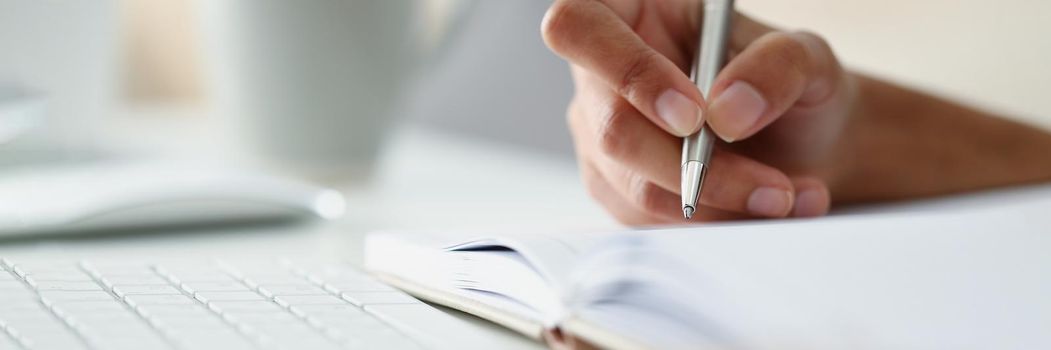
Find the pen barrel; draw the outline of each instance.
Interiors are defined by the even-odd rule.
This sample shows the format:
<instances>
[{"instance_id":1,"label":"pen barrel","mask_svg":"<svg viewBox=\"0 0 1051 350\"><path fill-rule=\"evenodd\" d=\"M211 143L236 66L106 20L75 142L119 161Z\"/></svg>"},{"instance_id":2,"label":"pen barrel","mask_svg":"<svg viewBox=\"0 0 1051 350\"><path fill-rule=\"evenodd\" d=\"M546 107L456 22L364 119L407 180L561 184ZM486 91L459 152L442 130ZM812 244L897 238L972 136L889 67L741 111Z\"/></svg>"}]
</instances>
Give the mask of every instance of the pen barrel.
<instances>
[{"instance_id":1,"label":"pen barrel","mask_svg":"<svg viewBox=\"0 0 1051 350\"><path fill-rule=\"evenodd\" d=\"M703 164L708 164L711 155L710 151L715 142L715 135L707 128L703 128L694 134L684 138L682 156L682 164L692 161L697 161Z\"/></svg>"},{"instance_id":2,"label":"pen barrel","mask_svg":"<svg viewBox=\"0 0 1051 350\"><path fill-rule=\"evenodd\" d=\"M733 0L705 0L702 29L699 39L698 52L694 57L695 61L693 65L694 69L691 73L691 78L703 95L707 99L714 80L724 64L726 59L726 53L733 13Z\"/></svg>"},{"instance_id":3,"label":"pen barrel","mask_svg":"<svg viewBox=\"0 0 1051 350\"><path fill-rule=\"evenodd\" d=\"M703 163L696 161L690 161L683 164L681 170L681 177L684 179L697 179L697 181L683 181L681 184L681 204L684 209L688 207L692 208L696 210L702 184L708 167ZM689 217L689 214L683 214Z\"/></svg>"},{"instance_id":4,"label":"pen barrel","mask_svg":"<svg viewBox=\"0 0 1051 350\"><path fill-rule=\"evenodd\" d=\"M692 65L691 78L704 97L707 99L714 80L726 61L726 53L733 14L734 4L733 0L705 0L701 34L699 38L698 50ZM708 163L715 136L707 127L702 127L698 132L685 138L683 144L682 161L684 165L689 161L698 161L704 164Z\"/></svg>"}]
</instances>

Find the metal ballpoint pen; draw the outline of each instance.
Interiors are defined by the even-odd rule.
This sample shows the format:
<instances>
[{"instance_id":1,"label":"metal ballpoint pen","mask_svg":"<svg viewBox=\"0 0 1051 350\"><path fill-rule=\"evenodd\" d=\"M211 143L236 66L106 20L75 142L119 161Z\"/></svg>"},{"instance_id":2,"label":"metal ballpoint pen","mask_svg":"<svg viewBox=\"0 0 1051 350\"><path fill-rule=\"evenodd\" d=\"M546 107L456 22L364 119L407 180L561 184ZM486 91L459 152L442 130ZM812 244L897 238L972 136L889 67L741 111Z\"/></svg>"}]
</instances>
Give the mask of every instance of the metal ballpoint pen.
<instances>
[{"instance_id":1,"label":"metal ballpoint pen","mask_svg":"<svg viewBox=\"0 0 1051 350\"><path fill-rule=\"evenodd\" d=\"M733 0L705 0L703 18L700 28L700 43L692 65L691 78L706 100L714 80L724 63L734 7ZM686 219L690 219L696 210L705 175L710 165L709 161L716 136L706 127L702 127L699 131L685 138L683 144L681 172L681 193L683 214Z\"/></svg>"}]
</instances>

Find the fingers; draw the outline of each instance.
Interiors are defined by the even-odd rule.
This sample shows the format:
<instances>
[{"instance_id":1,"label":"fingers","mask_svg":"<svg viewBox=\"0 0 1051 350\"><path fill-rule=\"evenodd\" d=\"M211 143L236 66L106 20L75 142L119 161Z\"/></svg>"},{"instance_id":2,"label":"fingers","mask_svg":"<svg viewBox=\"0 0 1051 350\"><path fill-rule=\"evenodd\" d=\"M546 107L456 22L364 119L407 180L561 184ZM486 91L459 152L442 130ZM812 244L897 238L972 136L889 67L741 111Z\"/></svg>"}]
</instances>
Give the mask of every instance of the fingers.
<instances>
[{"instance_id":1,"label":"fingers","mask_svg":"<svg viewBox=\"0 0 1051 350\"><path fill-rule=\"evenodd\" d=\"M606 180L602 173L600 173L593 163L585 161L581 163L581 175L589 194L619 221L625 225L634 226L642 226L676 222L677 220L665 211L647 212L642 205L634 203L622 196L620 192Z\"/></svg>"},{"instance_id":2,"label":"fingers","mask_svg":"<svg viewBox=\"0 0 1051 350\"><path fill-rule=\"evenodd\" d=\"M641 201L651 205L650 211L658 212L647 212L646 205L631 202L631 199L624 198L602 175L591 163L583 163L582 174L590 194L616 218L621 222L630 226L649 226L663 224L675 224L684 222L684 218L666 214L674 202L653 191L650 195L636 198L651 198ZM827 186L821 181L815 178L800 177L791 179L795 189L795 201L791 213L791 217L801 218L822 216L828 213L830 206L830 196ZM702 206L695 216L695 220L702 222L748 219L755 216Z\"/></svg>"},{"instance_id":3,"label":"fingers","mask_svg":"<svg viewBox=\"0 0 1051 350\"><path fill-rule=\"evenodd\" d=\"M827 214L829 210L831 201L829 189L825 183L818 179L810 177L798 177L792 179L796 192L796 200L792 212L792 217L812 217L821 216Z\"/></svg>"},{"instance_id":4,"label":"fingers","mask_svg":"<svg viewBox=\"0 0 1051 350\"><path fill-rule=\"evenodd\" d=\"M622 195L618 188L613 186L593 164L582 160L582 176L590 195L595 199L620 222L630 226L650 226L664 224L680 224L685 222L678 207L678 199L676 195L668 196L651 187L646 191L639 193L649 193L645 195L627 198ZM721 210L705 206L701 206L693 217L698 222L749 219L750 215ZM648 205L642 203L649 203L650 209L646 209Z\"/></svg>"},{"instance_id":5,"label":"fingers","mask_svg":"<svg viewBox=\"0 0 1051 350\"><path fill-rule=\"evenodd\" d=\"M542 29L545 42L556 53L571 62L577 92L568 118L588 191L622 221L633 225L682 222L679 202L681 137L693 133L710 115L713 130L726 141L746 139L788 112L822 103L834 93L841 70L825 42L807 33L783 33L738 14L732 31L730 61L715 81L706 115L702 115L706 102L683 71L696 37L674 36L669 28L696 27L698 17L666 3L619 0L556 0L546 15ZM721 143L715 150L701 195L699 215L702 219L803 216L821 215L828 211L828 189L822 182L811 178L789 178L783 171L730 151Z\"/></svg>"},{"instance_id":6,"label":"fingers","mask_svg":"<svg viewBox=\"0 0 1051 350\"><path fill-rule=\"evenodd\" d=\"M639 8L625 8L633 5L619 5L616 12L604 1L584 0L558 0L551 7L545 16L542 27L544 40L554 52L576 65L583 67L628 101L649 120L667 132L680 137L689 135L698 130L702 122L702 97L687 75L665 56L655 50L642 39L623 17L638 16ZM628 4L635 3L634 7L645 6L635 2L620 1L616 4Z\"/></svg>"},{"instance_id":7,"label":"fingers","mask_svg":"<svg viewBox=\"0 0 1051 350\"><path fill-rule=\"evenodd\" d=\"M788 177L779 170L749 158L718 148L712 154L709 170L704 180L699 200L702 204L726 210L745 213L760 217L780 218L788 215L794 202L794 188Z\"/></svg>"},{"instance_id":8,"label":"fingers","mask_svg":"<svg viewBox=\"0 0 1051 350\"><path fill-rule=\"evenodd\" d=\"M578 93L569 112L569 123L579 155L592 163L617 192L642 211L664 216L677 217L682 213L679 195L681 139L668 135L647 121L641 114L612 91L596 84L601 84L580 69L574 69L574 76L578 86ZM699 201L704 206L762 217L784 217L791 211L794 194L792 182L781 171L746 157L735 154L718 147L712 155L711 163Z\"/></svg>"},{"instance_id":9,"label":"fingers","mask_svg":"<svg viewBox=\"0 0 1051 350\"><path fill-rule=\"evenodd\" d=\"M678 171L680 164L679 154L681 151L682 139L666 133L645 118L637 109L615 93L596 82L589 74L579 74L578 82L584 89L578 94L581 112L575 121L571 120L570 126L577 142L586 145L586 152L614 161L626 167L639 170L641 176L651 179L665 189L674 190L678 188Z\"/></svg>"},{"instance_id":10,"label":"fingers","mask_svg":"<svg viewBox=\"0 0 1051 350\"><path fill-rule=\"evenodd\" d=\"M727 64L720 73L711 91L707 122L714 132L728 142L748 138L774 121L791 108L803 108L819 104L833 95L842 72L829 47L820 37L807 33L769 32L757 38Z\"/></svg>"}]
</instances>

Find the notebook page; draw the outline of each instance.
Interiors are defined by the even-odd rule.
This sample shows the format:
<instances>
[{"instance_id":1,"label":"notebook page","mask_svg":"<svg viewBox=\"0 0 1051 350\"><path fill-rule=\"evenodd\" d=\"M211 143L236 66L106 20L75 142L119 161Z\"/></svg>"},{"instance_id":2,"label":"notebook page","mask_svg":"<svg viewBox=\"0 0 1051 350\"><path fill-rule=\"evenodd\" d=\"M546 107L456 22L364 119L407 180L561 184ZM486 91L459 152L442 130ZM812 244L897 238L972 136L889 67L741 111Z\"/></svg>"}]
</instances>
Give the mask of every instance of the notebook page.
<instances>
[{"instance_id":1,"label":"notebook page","mask_svg":"<svg viewBox=\"0 0 1051 350\"><path fill-rule=\"evenodd\" d=\"M622 253L597 253L607 264L621 264L623 269L637 271L614 288L606 281L606 295L590 296L595 306L579 312L592 322L648 340L669 342L660 346L670 348L689 345L675 340L701 341L748 349L806 348L811 349L865 348L876 349L1018 349L1051 348L1051 263L1051 222L1047 210L1051 203L1038 201L1014 206L952 213L924 214L865 215L753 225L722 225L641 233L633 240L620 239ZM648 327L622 322L633 314L683 322L672 326ZM688 337L703 334L700 340ZM604 265L595 261L584 265Z\"/></svg>"},{"instance_id":2,"label":"notebook page","mask_svg":"<svg viewBox=\"0 0 1051 350\"><path fill-rule=\"evenodd\" d=\"M447 251L484 251L504 248L513 251L522 258L522 262L532 267L554 290L563 291L571 281L569 273L584 251L592 249L594 245L602 240L616 234L610 233L527 233L523 234L508 234L488 236L479 236L446 246Z\"/></svg>"},{"instance_id":3,"label":"notebook page","mask_svg":"<svg viewBox=\"0 0 1051 350\"><path fill-rule=\"evenodd\" d=\"M366 238L365 263L368 270L392 275L449 295L456 295L550 327L563 318L565 313L562 290L568 282L568 274L580 253L601 236L596 234L549 235L543 234L524 234L501 236L485 236L469 233L388 232L371 234Z\"/></svg>"}]
</instances>

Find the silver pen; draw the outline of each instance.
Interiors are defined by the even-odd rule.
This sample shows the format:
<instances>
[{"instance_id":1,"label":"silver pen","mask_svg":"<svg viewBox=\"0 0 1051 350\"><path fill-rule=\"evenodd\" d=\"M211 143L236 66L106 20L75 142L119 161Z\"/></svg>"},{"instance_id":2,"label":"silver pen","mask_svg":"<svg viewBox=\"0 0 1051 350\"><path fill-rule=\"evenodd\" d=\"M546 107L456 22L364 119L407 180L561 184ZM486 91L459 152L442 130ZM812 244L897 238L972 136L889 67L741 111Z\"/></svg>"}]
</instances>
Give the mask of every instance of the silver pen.
<instances>
[{"instance_id":1,"label":"silver pen","mask_svg":"<svg viewBox=\"0 0 1051 350\"><path fill-rule=\"evenodd\" d=\"M700 27L700 43L692 65L691 78L704 97L708 99L709 91L719 71L724 63L734 7L733 0L705 0L704 5L703 21ZM681 176L681 194L683 214L686 219L690 219L696 210L705 175L709 166L709 161L716 136L706 127L702 127L698 132L684 138L682 155Z\"/></svg>"}]
</instances>

